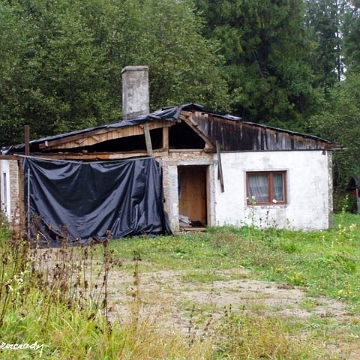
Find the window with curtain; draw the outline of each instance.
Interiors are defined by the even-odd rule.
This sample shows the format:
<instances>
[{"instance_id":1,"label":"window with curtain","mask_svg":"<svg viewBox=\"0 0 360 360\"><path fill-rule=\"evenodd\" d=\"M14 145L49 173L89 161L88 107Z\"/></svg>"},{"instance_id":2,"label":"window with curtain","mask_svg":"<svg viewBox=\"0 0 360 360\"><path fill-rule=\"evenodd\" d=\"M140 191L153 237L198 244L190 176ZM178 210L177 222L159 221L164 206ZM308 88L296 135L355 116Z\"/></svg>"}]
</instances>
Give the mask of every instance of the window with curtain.
<instances>
[{"instance_id":1,"label":"window with curtain","mask_svg":"<svg viewBox=\"0 0 360 360\"><path fill-rule=\"evenodd\" d=\"M265 172L247 172L246 176L247 188L247 202L249 205L262 204L282 204L286 203L286 171L273 171Z\"/></svg>"}]
</instances>

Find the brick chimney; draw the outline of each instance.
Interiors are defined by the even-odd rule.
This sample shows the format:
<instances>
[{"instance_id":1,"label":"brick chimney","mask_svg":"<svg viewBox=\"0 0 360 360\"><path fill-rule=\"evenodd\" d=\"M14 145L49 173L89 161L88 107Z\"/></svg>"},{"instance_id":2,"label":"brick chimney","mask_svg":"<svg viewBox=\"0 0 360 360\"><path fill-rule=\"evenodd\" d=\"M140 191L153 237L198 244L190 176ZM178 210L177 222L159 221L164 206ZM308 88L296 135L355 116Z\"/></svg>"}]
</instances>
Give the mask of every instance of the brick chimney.
<instances>
[{"instance_id":1,"label":"brick chimney","mask_svg":"<svg viewBox=\"0 0 360 360\"><path fill-rule=\"evenodd\" d=\"M149 114L149 78L148 76L149 70L148 66L126 66L122 71L122 103L123 119L126 120L139 116Z\"/></svg>"}]
</instances>

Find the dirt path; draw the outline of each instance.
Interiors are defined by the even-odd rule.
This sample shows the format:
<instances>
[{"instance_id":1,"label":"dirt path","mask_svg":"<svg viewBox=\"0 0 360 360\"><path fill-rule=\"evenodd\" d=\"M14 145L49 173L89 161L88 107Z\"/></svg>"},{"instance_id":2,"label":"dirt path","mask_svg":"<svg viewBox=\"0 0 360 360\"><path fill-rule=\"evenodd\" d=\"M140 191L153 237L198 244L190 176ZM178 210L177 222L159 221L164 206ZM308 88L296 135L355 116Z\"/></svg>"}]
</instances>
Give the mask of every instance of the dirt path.
<instances>
[{"instance_id":1,"label":"dirt path","mask_svg":"<svg viewBox=\"0 0 360 360\"><path fill-rule=\"evenodd\" d=\"M304 290L283 284L255 280L250 278L250 271L240 268L212 271L203 269L193 270L177 270L149 271L151 264L141 264L137 279L132 275L133 269L133 263L115 269L111 269L108 278L108 305L110 306L108 314L110 320L127 321L129 317L133 306L139 305L141 319L162 325L164 330L182 333L186 336L201 336L208 320L215 321L227 312L232 311L250 312L262 315L280 316L310 323L314 318L325 319L335 327L344 328L348 323L360 324L360 317L349 313L346 304L335 300L320 296L315 298L308 297ZM360 360L360 341L348 343L344 337L335 344L326 344L334 354L334 359ZM56 253L51 253L51 257L56 258ZM140 300L135 303L134 299Z\"/></svg>"},{"instance_id":2,"label":"dirt path","mask_svg":"<svg viewBox=\"0 0 360 360\"><path fill-rule=\"evenodd\" d=\"M292 316L300 318L308 318L312 316L327 317L333 317L340 321L344 320L348 316L346 305L341 302L323 297L311 298L307 297L304 291L284 284L280 285L273 282L267 282L249 279L247 270L228 270L215 272L223 279L209 282L186 281L186 272L180 271L160 271L141 274L139 288L142 302L150 307L159 301L166 299L167 309L170 304L187 306L194 304L200 308L205 307L220 310L230 306L234 309L241 307L242 309L256 307L257 310L276 312L283 316ZM131 300L131 294L136 290L131 276L121 276L117 273L112 273L109 278L110 290L110 298L116 305L114 309L119 310Z\"/></svg>"},{"instance_id":3,"label":"dirt path","mask_svg":"<svg viewBox=\"0 0 360 360\"><path fill-rule=\"evenodd\" d=\"M163 306L162 313L166 310L170 312L172 307L181 308L186 312L189 307L193 305L199 308L205 308L221 311L230 306L234 309L238 308L275 313L284 316L291 316L301 318L307 318L314 316L335 318L339 321L344 321L348 315L346 305L341 302L323 297L311 298L307 297L304 291L285 285L280 285L273 282L267 282L249 279L247 270L242 269L238 270L231 270L217 271L214 275L218 275L223 279L209 282L186 281L186 272L180 271L160 271L141 274L139 287L141 300L149 309L159 303ZM112 273L109 279L110 289L110 298L115 304L114 310L123 313L124 309L131 300L132 293L136 291L132 276L121 276L117 273ZM176 318L182 315L177 311ZM175 320L174 325L177 325Z\"/></svg>"},{"instance_id":4,"label":"dirt path","mask_svg":"<svg viewBox=\"0 0 360 360\"><path fill-rule=\"evenodd\" d=\"M324 297L310 298L300 289L274 283L254 280L248 278L248 272L243 269L219 271L213 275L221 277L221 280L206 282L189 280L185 271L159 271L141 274L139 286L134 285L134 279L129 275L121 275L117 272L111 273L109 279L109 300L113 305L109 314L110 318L120 318L125 319L129 314L129 304L134 303L134 294L138 294L141 301L141 312L142 318L151 321L161 322L169 331L180 331L188 337L191 332L194 336L201 335L206 322L206 317L219 317L226 311L251 311L260 314L269 314L296 318L304 320L314 317L323 318L341 324L348 322L350 318L346 305L341 302ZM360 345L336 344L330 344L331 350L337 358L352 360L360 360ZM197 320L201 321L202 326L196 327ZM343 358L342 354L347 354Z\"/></svg>"}]
</instances>

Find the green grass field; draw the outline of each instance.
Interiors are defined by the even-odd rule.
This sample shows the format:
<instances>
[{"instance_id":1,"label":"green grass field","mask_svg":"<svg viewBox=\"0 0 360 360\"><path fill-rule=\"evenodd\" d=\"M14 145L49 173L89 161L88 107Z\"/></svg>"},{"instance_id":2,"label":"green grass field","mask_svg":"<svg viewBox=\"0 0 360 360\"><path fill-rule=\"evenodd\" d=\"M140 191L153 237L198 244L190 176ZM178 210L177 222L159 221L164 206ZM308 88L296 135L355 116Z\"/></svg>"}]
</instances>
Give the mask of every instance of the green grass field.
<instances>
[{"instance_id":1,"label":"green grass field","mask_svg":"<svg viewBox=\"0 0 360 360\"><path fill-rule=\"evenodd\" d=\"M40 249L28 249L27 244L18 239L12 239L5 224L0 230L2 242L0 256L0 322L1 328L0 359L209 359L356 359L360 354L359 338L360 334L360 216L346 213L336 214L334 228L327 231L307 232L249 227L237 228L231 227L211 228L204 232L162 237L143 237L113 240L105 244L82 248ZM308 297L300 306L311 310L320 296L343 302L347 309L346 323L322 316L305 319L280 317L275 314L229 308L215 317L211 315L212 308L206 309L208 319L212 319L211 327L205 317L199 324L199 336L190 337L165 329L160 322L142 317L140 309L147 306L142 297L142 275L163 271L180 271L185 284L208 284L224 279L223 274L231 272L235 269L245 269L249 279L275 282L302 290ZM109 310L112 306L109 285L109 275L121 278L130 275L133 290L129 297L129 316L125 319L109 318ZM190 324L193 320L190 310L187 318ZM157 295L160 303L162 296L161 291Z\"/></svg>"}]
</instances>

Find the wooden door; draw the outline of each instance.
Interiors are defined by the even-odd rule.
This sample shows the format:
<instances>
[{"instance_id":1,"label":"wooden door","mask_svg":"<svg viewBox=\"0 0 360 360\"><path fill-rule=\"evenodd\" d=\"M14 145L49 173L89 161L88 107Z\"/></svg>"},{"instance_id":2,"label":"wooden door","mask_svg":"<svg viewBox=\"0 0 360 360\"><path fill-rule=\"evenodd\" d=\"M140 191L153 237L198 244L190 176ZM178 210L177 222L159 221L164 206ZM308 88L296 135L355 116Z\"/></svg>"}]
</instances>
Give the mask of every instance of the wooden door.
<instances>
[{"instance_id":1,"label":"wooden door","mask_svg":"<svg viewBox=\"0 0 360 360\"><path fill-rule=\"evenodd\" d=\"M207 223L207 217L206 178L207 178L206 174L207 166L178 166L179 182L179 213L188 217L194 222L200 222L204 227ZM201 225L198 224L194 226Z\"/></svg>"}]
</instances>

